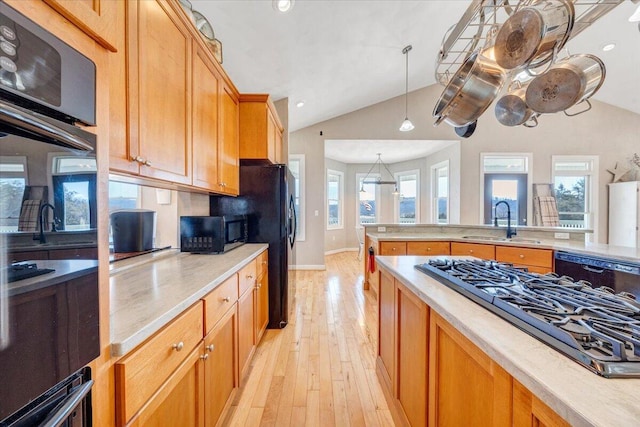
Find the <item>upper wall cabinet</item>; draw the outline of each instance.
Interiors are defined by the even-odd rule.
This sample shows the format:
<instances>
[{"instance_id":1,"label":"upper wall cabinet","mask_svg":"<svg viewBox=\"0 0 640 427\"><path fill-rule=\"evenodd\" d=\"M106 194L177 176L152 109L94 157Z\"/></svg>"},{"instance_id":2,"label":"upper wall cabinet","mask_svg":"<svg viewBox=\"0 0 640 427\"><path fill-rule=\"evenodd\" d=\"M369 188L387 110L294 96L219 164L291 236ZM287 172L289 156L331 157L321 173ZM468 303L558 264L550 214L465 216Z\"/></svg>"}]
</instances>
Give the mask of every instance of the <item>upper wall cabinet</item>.
<instances>
[{"instance_id":1,"label":"upper wall cabinet","mask_svg":"<svg viewBox=\"0 0 640 427\"><path fill-rule=\"evenodd\" d=\"M285 159L282 142L283 128L275 108L268 95L258 94L241 94L240 99L240 159L255 160L264 160L274 163L283 163Z\"/></svg>"},{"instance_id":2,"label":"upper wall cabinet","mask_svg":"<svg viewBox=\"0 0 640 427\"><path fill-rule=\"evenodd\" d=\"M128 1L127 37L129 124L129 160L138 163L140 175L183 184L191 184L191 146L190 142L191 110L190 99L191 89L191 36L186 26L167 2L162 0Z\"/></svg>"},{"instance_id":3,"label":"upper wall cabinet","mask_svg":"<svg viewBox=\"0 0 640 427\"><path fill-rule=\"evenodd\" d=\"M220 91L221 95L220 110L221 108L220 121L223 130L219 134L221 139L219 142L219 155L220 183L223 193L239 195L239 162L238 158L239 146L239 104L238 97L229 85L223 82Z\"/></svg>"},{"instance_id":4,"label":"upper wall cabinet","mask_svg":"<svg viewBox=\"0 0 640 427\"><path fill-rule=\"evenodd\" d=\"M95 40L101 45L111 51L116 51L116 39L117 25L115 25L117 12L117 2L112 0L43 0L50 6Z\"/></svg>"}]
</instances>

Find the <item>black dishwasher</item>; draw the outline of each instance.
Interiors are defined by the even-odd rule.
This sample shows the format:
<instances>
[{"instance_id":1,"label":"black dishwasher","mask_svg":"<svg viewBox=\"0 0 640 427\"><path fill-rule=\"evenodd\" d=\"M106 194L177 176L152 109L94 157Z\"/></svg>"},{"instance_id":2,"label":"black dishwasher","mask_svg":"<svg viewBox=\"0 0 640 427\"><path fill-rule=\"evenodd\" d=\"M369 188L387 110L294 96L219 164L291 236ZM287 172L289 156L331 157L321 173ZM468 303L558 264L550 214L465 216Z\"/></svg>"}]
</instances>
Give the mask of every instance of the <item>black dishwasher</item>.
<instances>
[{"instance_id":1,"label":"black dishwasher","mask_svg":"<svg viewBox=\"0 0 640 427\"><path fill-rule=\"evenodd\" d=\"M555 272L559 275L565 275L577 280L585 280L592 283L594 288L603 287L611 288L615 294L625 293L634 295L637 300L640 300L640 264L632 261L626 261L603 258L594 256L558 251L555 254Z\"/></svg>"}]
</instances>

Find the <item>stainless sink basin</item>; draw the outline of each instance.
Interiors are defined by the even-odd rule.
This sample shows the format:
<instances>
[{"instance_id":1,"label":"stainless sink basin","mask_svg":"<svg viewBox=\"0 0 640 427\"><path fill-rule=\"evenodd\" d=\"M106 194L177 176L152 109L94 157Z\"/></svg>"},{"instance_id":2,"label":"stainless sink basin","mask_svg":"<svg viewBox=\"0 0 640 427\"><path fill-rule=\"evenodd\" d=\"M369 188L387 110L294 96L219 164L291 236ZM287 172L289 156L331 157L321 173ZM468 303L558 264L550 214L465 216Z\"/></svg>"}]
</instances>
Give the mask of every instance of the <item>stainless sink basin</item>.
<instances>
[{"instance_id":1,"label":"stainless sink basin","mask_svg":"<svg viewBox=\"0 0 640 427\"><path fill-rule=\"evenodd\" d=\"M490 236L465 236L461 237L464 239L477 240L497 241L508 241L508 239L502 237Z\"/></svg>"},{"instance_id":2,"label":"stainless sink basin","mask_svg":"<svg viewBox=\"0 0 640 427\"><path fill-rule=\"evenodd\" d=\"M506 241L525 243L539 244L541 243L539 240L524 238L514 237Z\"/></svg>"}]
</instances>

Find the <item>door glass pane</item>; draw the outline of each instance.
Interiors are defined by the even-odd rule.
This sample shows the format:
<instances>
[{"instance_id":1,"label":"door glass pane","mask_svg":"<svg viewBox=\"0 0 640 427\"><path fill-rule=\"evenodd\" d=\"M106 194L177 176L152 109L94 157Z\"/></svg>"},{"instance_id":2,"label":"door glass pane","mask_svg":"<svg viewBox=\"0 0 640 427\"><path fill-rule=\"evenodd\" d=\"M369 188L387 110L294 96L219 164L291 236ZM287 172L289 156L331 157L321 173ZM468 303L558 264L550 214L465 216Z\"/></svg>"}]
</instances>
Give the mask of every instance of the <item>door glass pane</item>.
<instances>
[{"instance_id":1,"label":"door glass pane","mask_svg":"<svg viewBox=\"0 0 640 427\"><path fill-rule=\"evenodd\" d=\"M495 208L494 216L498 218L498 225L507 225L508 211L507 207L502 203L498 206L495 205L501 201L507 202L509 206L511 214L511 224L517 224L516 219L520 217L518 210L518 180L493 180L491 183L491 196L492 204Z\"/></svg>"},{"instance_id":2,"label":"door glass pane","mask_svg":"<svg viewBox=\"0 0 640 427\"><path fill-rule=\"evenodd\" d=\"M89 181L79 181L75 182L63 182L64 202L64 218L62 219L64 226L64 230L75 230L90 229L90 223L89 188Z\"/></svg>"},{"instance_id":3,"label":"door glass pane","mask_svg":"<svg viewBox=\"0 0 640 427\"><path fill-rule=\"evenodd\" d=\"M556 176L554 184L558 212L561 226L568 227L585 228L585 214L587 210L586 197L586 185L588 181L586 176Z\"/></svg>"},{"instance_id":4,"label":"door glass pane","mask_svg":"<svg viewBox=\"0 0 640 427\"><path fill-rule=\"evenodd\" d=\"M448 202L448 168L447 166L436 169L436 211L437 223L448 224L448 208L447 210Z\"/></svg>"},{"instance_id":5,"label":"door glass pane","mask_svg":"<svg viewBox=\"0 0 640 427\"><path fill-rule=\"evenodd\" d=\"M358 192L359 202L359 219L361 224L369 224L377 222L376 205L376 184L363 184L363 178L360 178L358 187L360 191Z\"/></svg>"}]
</instances>

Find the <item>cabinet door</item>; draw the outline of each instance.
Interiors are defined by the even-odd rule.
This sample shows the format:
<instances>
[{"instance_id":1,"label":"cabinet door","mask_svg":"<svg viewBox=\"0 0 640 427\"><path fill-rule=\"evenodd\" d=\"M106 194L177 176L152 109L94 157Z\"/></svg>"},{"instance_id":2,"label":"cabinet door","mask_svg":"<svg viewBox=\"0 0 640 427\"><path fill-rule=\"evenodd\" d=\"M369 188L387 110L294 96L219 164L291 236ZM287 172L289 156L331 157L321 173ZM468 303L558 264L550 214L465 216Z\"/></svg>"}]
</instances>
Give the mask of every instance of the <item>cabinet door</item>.
<instances>
[{"instance_id":1,"label":"cabinet door","mask_svg":"<svg viewBox=\"0 0 640 427\"><path fill-rule=\"evenodd\" d=\"M556 413L515 379L514 378L513 383L513 426L518 427L569 427L570 425Z\"/></svg>"},{"instance_id":2,"label":"cabinet door","mask_svg":"<svg viewBox=\"0 0 640 427\"><path fill-rule=\"evenodd\" d=\"M128 63L130 118L130 133L131 145L137 145L139 154L137 161L140 165L140 174L150 177L183 184L191 184L191 145L190 141L191 111L190 99L191 77L191 37L188 30L166 0L129 1L128 42Z\"/></svg>"},{"instance_id":3,"label":"cabinet door","mask_svg":"<svg viewBox=\"0 0 640 427\"><path fill-rule=\"evenodd\" d=\"M427 426L428 359L429 307L414 294L396 280L396 330L397 365L396 396L410 425L415 426Z\"/></svg>"},{"instance_id":4,"label":"cabinet door","mask_svg":"<svg viewBox=\"0 0 640 427\"><path fill-rule=\"evenodd\" d=\"M509 374L452 326L434 312L430 315L429 394L429 425L442 427L453 426L511 426L512 390L512 382Z\"/></svg>"},{"instance_id":5,"label":"cabinet door","mask_svg":"<svg viewBox=\"0 0 640 427\"><path fill-rule=\"evenodd\" d=\"M86 0L82 1L74 0L43 0L49 5L104 47L114 52L116 51L116 45L115 41L117 28L116 21L116 12L117 2L110 0Z\"/></svg>"},{"instance_id":6,"label":"cabinet door","mask_svg":"<svg viewBox=\"0 0 640 427\"><path fill-rule=\"evenodd\" d=\"M209 334L205 338L205 353L207 357L205 364L205 394L206 398L205 413L205 425L209 427L215 426L235 390L238 386L236 342L237 324L237 312L235 304L220 320Z\"/></svg>"},{"instance_id":7,"label":"cabinet door","mask_svg":"<svg viewBox=\"0 0 640 427\"><path fill-rule=\"evenodd\" d=\"M256 308L255 321L256 321L255 328L256 333L255 340L256 345L259 343L266 329L269 318L268 274L264 274L256 284L255 297L255 304Z\"/></svg>"},{"instance_id":8,"label":"cabinet door","mask_svg":"<svg viewBox=\"0 0 640 427\"><path fill-rule=\"evenodd\" d=\"M378 367L389 390L394 390L393 386L395 379L394 371L395 355L394 336L395 312L395 287L393 277L384 269L380 269L380 276L378 302L379 321L378 340L378 356L377 361Z\"/></svg>"},{"instance_id":9,"label":"cabinet door","mask_svg":"<svg viewBox=\"0 0 640 427\"><path fill-rule=\"evenodd\" d=\"M431 256L434 255L450 255L450 242L437 241L433 241L415 242L409 241L411 242L407 242L407 255Z\"/></svg>"},{"instance_id":10,"label":"cabinet door","mask_svg":"<svg viewBox=\"0 0 640 427\"><path fill-rule=\"evenodd\" d=\"M219 144L220 149L219 154L219 174L221 191L225 193L235 195L239 194L239 109L238 98L226 84L222 84L220 91L221 97L221 117L220 121L221 129Z\"/></svg>"},{"instance_id":11,"label":"cabinet door","mask_svg":"<svg viewBox=\"0 0 640 427\"><path fill-rule=\"evenodd\" d=\"M162 427L185 426L195 426L200 427L204 426L204 375L203 352L202 343L193 350L182 364L174 371L153 396L127 425L139 427L150 426Z\"/></svg>"},{"instance_id":12,"label":"cabinet door","mask_svg":"<svg viewBox=\"0 0 640 427\"><path fill-rule=\"evenodd\" d=\"M283 141L283 132L276 125L275 134L275 163L287 163L287 156L284 152Z\"/></svg>"},{"instance_id":13,"label":"cabinet door","mask_svg":"<svg viewBox=\"0 0 640 427\"><path fill-rule=\"evenodd\" d=\"M220 191L218 184L218 119L219 79L218 75L206 54L201 49L194 40L193 80L192 139L193 185L213 191Z\"/></svg>"},{"instance_id":14,"label":"cabinet door","mask_svg":"<svg viewBox=\"0 0 640 427\"><path fill-rule=\"evenodd\" d=\"M502 246L496 246L496 260L511 263L518 266L525 266L530 267L530 270L544 273L552 271L553 267L553 251L546 249L538 249Z\"/></svg>"},{"instance_id":15,"label":"cabinet door","mask_svg":"<svg viewBox=\"0 0 640 427\"><path fill-rule=\"evenodd\" d=\"M407 255L407 246L406 242L380 242L380 255L389 255L393 256L398 255Z\"/></svg>"},{"instance_id":16,"label":"cabinet door","mask_svg":"<svg viewBox=\"0 0 640 427\"><path fill-rule=\"evenodd\" d=\"M255 323L254 318L254 290L252 288L239 297L238 304L238 357L239 375L240 381L244 377L254 350L254 327Z\"/></svg>"},{"instance_id":17,"label":"cabinet door","mask_svg":"<svg viewBox=\"0 0 640 427\"><path fill-rule=\"evenodd\" d=\"M266 109L267 115L267 130L266 134L267 140L267 158L273 163L277 163L276 156L276 132L278 132L278 128L275 122L273 115L269 109Z\"/></svg>"},{"instance_id":18,"label":"cabinet door","mask_svg":"<svg viewBox=\"0 0 640 427\"><path fill-rule=\"evenodd\" d=\"M495 259L495 249L494 245L482 244L469 243L451 242L451 255L463 255L472 256L483 259Z\"/></svg>"}]
</instances>

